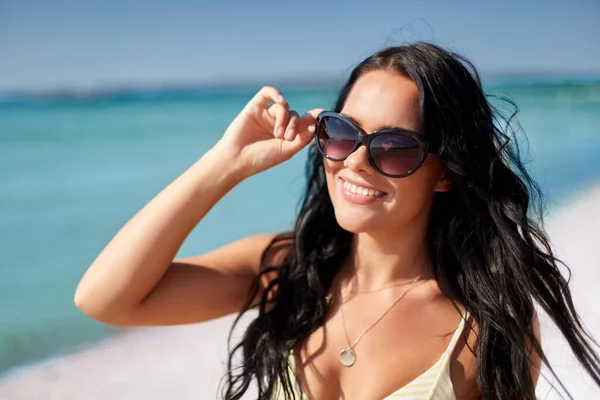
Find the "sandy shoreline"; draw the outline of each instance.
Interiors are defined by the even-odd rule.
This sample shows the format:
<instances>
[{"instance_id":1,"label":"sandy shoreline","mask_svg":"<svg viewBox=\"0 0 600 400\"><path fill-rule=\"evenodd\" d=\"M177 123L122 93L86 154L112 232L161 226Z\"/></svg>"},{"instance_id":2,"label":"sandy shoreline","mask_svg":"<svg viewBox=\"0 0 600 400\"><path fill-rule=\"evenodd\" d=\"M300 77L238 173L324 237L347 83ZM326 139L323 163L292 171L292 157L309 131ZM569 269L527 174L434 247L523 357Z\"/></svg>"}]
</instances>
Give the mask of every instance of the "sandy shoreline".
<instances>
[{"instance_id":1,"label":"sandy shoreline","mask_svg":"<svg viewBox=\"0 0 600 400\"><path fill-rule=\"evenodd\" d=\"M565 207L556 211L552 219L548 221L547 228L557 256L570 267L572 274L570 285L576 309L586 328L596 339L600 341L600 294L597 288L600 278L600 197L600 185L583 194ZM574 399L600 399L600 390L578 364L558 330L545 314L540 314L543 346L551 365ZM548 381L541 378L537 388L537 396L542 399L550 399L561 398L558 393L551 391L552 380L549 371L543 369L542 374L547 377Z\"/></svg>"},{"instance_id":2,"label":"sandy shoreline","mask_svg":"<svg viewBox=\"0 0 600 400\"><path fill-rule=\"evenodd\" d=\"M12 400L137 399L151 400L155 399L192 400L218 398L217 388L223 375L226 356L226 339L233 317L228 317L202 324L174 327L133 330L108 339L92 347L70 355L51 359L14 373L0 382L0 399ZM569 265L573 273L572 288L576 307L587 328L596 338L600 339L600 295L595 288L600 279L600 254L597 250L600 242L600 185L584 194L566 207L555 212L547 227L559 257ZM577 364L560 335L545 316L541 315L543 345L556 372L575 399L600 398L600 391ZM537 396L542 399L561 398L560 394L551 390L552 381L545 381L543 377L538 385ZM550 373L544 369L543 375L550 379Z\"/></svg>"}]
</instances>

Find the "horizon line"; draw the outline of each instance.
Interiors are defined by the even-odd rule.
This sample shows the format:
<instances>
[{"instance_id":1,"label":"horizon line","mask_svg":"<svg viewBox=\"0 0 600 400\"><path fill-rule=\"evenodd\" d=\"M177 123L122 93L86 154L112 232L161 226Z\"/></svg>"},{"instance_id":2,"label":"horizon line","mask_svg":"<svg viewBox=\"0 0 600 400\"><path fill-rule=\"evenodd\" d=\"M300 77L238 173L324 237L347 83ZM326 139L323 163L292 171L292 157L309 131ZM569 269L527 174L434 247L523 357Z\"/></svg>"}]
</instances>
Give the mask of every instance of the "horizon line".
<instances>
[{"instance_id":1,"label":"horizon line","mask_svg":"<svg viewBox=\"0 0 600 400\"><path fill-rule=\"evenodd\" d=\"M265 84L269 79L271 85L290 88L296 88L301 85L309 89L316 89L315 85L322 89L334 89L340 87L346 79L346 73L342 76L329 75L325 77L274 77L268 79L265 77L250 77L243 79L228 78L217 80L165 80L161 82L132 82L114 83L102 85L58 85L41 89L21 88L0 88L0 97L43 97L47 98L58 97L90 97L128 93L160 92L173 91L187 91L207 89L252 89ZM479 72L482 82L494 84L508 84L553 83L575 81L583 81L583 82L600 80L600 69L585 71L580 70L572 71L559 70L555 71L548 70Z\"/></svg>"}]
</instances>

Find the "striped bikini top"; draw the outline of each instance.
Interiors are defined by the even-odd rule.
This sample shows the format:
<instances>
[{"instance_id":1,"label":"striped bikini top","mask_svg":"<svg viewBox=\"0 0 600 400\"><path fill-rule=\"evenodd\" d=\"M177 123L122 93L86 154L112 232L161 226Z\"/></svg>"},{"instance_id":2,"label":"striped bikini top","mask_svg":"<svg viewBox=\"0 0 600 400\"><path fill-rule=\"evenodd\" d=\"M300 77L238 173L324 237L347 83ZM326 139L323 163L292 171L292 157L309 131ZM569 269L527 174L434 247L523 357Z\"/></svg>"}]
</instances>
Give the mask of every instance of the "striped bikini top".
<instances>
[{"instance_id":1,"label":"striped bikini top","mask_svg":"<svg viewBox=\"0 0 600 400\"><path fill-rule=\"evenodd\" d=\"M435 364L412 381L388 396L382 400L401 399L399 398L414 400L456 400L456 399L450 375L450 361L453 350L464 328L465 322L468 318L469 314L466 312L454 334L447 348ZM294 381L293 387L296 397L302 400L310 400L306 394L302 392L299 382ZM296 376L294 357L290 356L289 360L290 376ZM273 400L280 400L284 398L281 387L278 387Z\"/></svg>"}]
</instances>

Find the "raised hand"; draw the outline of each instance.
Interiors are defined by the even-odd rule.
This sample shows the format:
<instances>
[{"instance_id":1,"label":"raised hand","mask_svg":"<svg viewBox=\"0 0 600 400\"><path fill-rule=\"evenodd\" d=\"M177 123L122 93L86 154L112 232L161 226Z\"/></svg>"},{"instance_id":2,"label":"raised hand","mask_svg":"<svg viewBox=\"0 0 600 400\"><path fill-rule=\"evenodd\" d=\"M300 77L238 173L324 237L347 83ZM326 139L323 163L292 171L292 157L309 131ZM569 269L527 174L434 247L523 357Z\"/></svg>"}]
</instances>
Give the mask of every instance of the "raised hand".
<instances>
[{"instance_id":1,"label":"raised hand","mask_svg":"<svg viewBox=\"0 0 600 400\"><path fill-rule=\"evenodd\" d=\"M247 177L272 167L290 158L309 143L314 133L314 125L316 118L323 109L314 109L301 116L291 109L279 91L272 87L263 87L248 103L240 113L232 122L217 145L221 151L232 152L237 162L241 163Z\"/></svg>"}]
</instances>

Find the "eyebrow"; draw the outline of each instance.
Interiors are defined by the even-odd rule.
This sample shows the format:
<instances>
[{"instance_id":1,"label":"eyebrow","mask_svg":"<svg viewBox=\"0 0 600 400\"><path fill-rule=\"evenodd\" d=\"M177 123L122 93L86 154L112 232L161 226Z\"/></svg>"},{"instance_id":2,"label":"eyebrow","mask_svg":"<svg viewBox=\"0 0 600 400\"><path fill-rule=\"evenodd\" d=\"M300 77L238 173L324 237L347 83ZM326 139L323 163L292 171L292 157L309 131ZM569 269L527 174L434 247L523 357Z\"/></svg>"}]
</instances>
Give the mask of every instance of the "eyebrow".
<instances>
[{"instance_id":1,"label":"eyebrow","mask_svg":"<svg viewBox=\"0 0 600 400\"><path fill-rule=\"evenodd\" d=\"M411 132L418 134L420 134L419 133L405 127L388 125L384 125L379 127L374 132L386 129L398 129ZM354 117L346 113L339 113L351 121L362 129L362 126L360 122Z\"/></svg>"}]
</instances>

